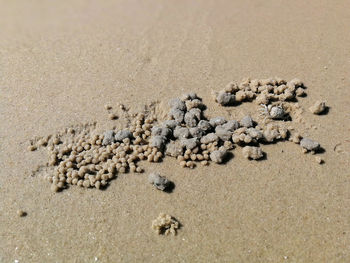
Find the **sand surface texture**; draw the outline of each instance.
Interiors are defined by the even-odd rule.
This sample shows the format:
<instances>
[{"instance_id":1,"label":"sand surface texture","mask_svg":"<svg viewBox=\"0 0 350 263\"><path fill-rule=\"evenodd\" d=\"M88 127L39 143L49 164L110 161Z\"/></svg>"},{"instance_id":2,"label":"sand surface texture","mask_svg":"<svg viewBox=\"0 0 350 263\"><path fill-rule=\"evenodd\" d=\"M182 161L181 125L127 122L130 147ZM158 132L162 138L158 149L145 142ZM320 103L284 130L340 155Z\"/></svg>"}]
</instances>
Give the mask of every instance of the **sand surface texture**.
<instances>
[{"instance_id":1,"label":"sand surface texture","mask_svg":"<svg viewBox=\"0 0 350 263\"><path fill-rule=\"evenodd\" d=\"M350 47L350 1L278 1L54 1L10 1L0 0L0 262L350 262L350 256ZM38 174L32 175L32 171L47 161L46 151L27 152L28 141L36 136L45 136L69 126L97 121L97 128L102 131L115 126L122 128L124 120L109 120L104 104L115 106L122 103L135 111L153 101L164 101L190 91L197 92L207 106L207 115L239 119L248 113L257 117L257 105L245 103L238 107L221 107L211 97L211 90L219 91L231 80L240 81L243 77L264 78L278 76L289 80L297 77L307 85L307 96L298 101L305 110L302 116L303 121L294 125L302 134L318 141L326 151L320 155L326 162L320 166L312 154L303 154L299 145L287 142L261 146L268 158L258 162L245 159L239 149L234 151L234 157L225 165L212 164L191 169L182 168L174 158L167 158L161 163L141 163L146 172L120 175L104 191L73 186L59 193L53 193L48 182ZM152 221L162 212L174 216L182 225L176 236L157 235L151 228ZM155 170L176 184L172 193L159 192L147 182L147 175ZM318 100L324 100L330 107L328 114L317 116L307 109Z\"/></svg>"}]
</instances>

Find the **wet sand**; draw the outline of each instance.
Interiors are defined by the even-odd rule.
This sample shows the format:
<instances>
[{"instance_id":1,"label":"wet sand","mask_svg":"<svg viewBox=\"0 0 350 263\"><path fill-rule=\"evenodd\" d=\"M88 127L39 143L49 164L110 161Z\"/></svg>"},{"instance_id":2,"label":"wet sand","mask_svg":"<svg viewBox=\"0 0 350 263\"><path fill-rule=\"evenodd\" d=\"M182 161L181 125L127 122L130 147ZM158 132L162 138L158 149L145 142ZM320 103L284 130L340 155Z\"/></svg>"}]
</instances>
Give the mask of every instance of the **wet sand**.
<instances>
[{"instance_id":1,"label":"wet sand","mask_svg":"<svg viewBox=\"0 0 350 263\"><path fill-rule=\"evenodd\" d=\"M350 4L346 1L274 1L263 1L165 1L106 1L102 2L60 1L54 4L37 1L0 1L0 154L0 262L8 262L175 262L348 262L350 258L350 182L349 178L350 150L350 48ZM245 159L239 150L234 151L234 157L225 165L199 166L194 170L181 168L174 159L168 158L157 164L142 163L145 173L120 175L105 191L72 187L59 193L52 193L48 182L37 176L31 176L31 171L48 160L45 151L27 152L27 142L34 137L52 134L67 126L96 121L100 131L123 124L123 120L109 120L103 105L122 103L136 110L155 100L164 101L190 91L196 91L208 107L207 114L211 117L219 115L239 119L247 113L256 114L256 105L245 103L238 107L222 108L211 97L211 90L219 91L231 80L240 81L243 77L264 78L278 76L289 80L296 77L304 81L308 95L298 101L305 110L302 123L294 125L304 134L319 141L326 151L321 155L325 162L322 166L317 163L314 155L301 153L300 146L289 142L261 146L267 154L267 160L256 162ZM176 236L158 236L150 227L161 211L177 218L183 225ZM156 170L177 184L171 195L155 190L147 183L147 174ZM317 116L307 110L317 100L325 100L330 107L328 114ZM24 218L17 215L19 208L28 213Z\"/></svg>"}]
</instances>

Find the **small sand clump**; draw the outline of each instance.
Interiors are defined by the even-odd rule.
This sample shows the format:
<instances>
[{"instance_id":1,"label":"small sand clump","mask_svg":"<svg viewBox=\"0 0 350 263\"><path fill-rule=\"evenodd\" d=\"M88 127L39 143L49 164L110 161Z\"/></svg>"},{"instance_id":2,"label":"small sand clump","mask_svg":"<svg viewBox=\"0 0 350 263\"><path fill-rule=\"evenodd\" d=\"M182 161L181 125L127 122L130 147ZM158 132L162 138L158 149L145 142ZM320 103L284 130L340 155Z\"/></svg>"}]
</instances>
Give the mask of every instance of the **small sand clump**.
<instances>
[{"instance_id":1,"label":"small sand clump","mask_svg":"<svg viewBox=\"0 0 350 263\"><path fill-rule=\"evenodd\" d=\"M297 133L293 133L290 137L289 139L292 143L293 142L297 144L299 144L302 138L302 137L299 133L295 132Z\"/></svg>"},{"instance_id":2,"label":"small sand clump","mask_svg":"<svg viewBox=\"0 0 350 263\"><path fill-rule=\"evenodd\" d=\"M219 104L224 106L229 105L235 102L235 95L224 91L219 91L216 97L216 100Z\"/></svg>"},{"instance_id":3,"label":"small sand clump","mask_svg":"<svg viewBox=\"0 0 350 263\"><path fill-rule=\"evenodd\" d=\"M108 104L105 104L104 106L105 110L111 110L112 108L112 106Z\"/></svg>"},{"instance_id":4,"label":"small sand clump","mask_svg":"<svg viewBox=\"0 0 350 263\"><path fill-rule=\"evenodd\" d=\"M323 164L324 162L323 158L322 158L318 156L317 157L316 155L315 160L318 164Z\"/></svg>"},{"instance_id":5,"label":"small sand clump","mask_svg":"<svg viewBox=\"0 0 350 263\"><path fill-rule=\"evenodd\" d=\"M165 188L168 188L171 182L166 178L157 173L151 173L150 175L149 173L148 179L149 183L154 185L157 189L163 191L167 189Z\"/></svg>"},{"instance_id":6,"label":"small sand clump","mask_svg":"<svg viewBox=\"0 0 350 263\"><path fill-rule=\"evenodd\" d=\"M214 133L210 133L206 135L201 138L200 142L205 145L205 144L214 143L212 142L217 142L219 141L219 137Z\"/></svg>"},{"instance_id":7,"label":"small sand clump","mask_svg":"<svg viewBox=\"0 0 350 263\"><path fill-rule=\"evenodd\" d=\"M28 151L34 151L38 148L37 147L33 145L29 145L31 146L28 146Z\"/></svg>"},{"instance_id":8,"label":"small sand clump","mask_svg":"<svg viewBox=\"0 0 350 263\"><path fill-rule=\"evenodd\" d=\"M227 121L224 117L218 116L220 117L215 117L210 119L209 122L210 125L215 128L217 126L225 124Z\"/></svg>"},{"instance_id":9,"label":"small sand clump","mask_svg":"<svg viewBox=\"0 0 350 263\"><path fill-rule=\"evenodd\" d=\"M125 139L130 138L128 139L132 138L133 135L132 135L131 131L127 130L129 129L126 129L118 131L115 135L115 141L117 141L121 142Z\"/></svg>"},{"instance_id":10,"label":"small sand clump","mask_svg":"<svg viewBox=\"0 0 350 263\"><path fill-rule=\"evenodd\" d=\"M55 184L53 183L50 188L52 192L58 192L60 189L61 188L57 185L59 184Z\"/></svg>"},{"instance_id":11,"label":"small sand clump","mask_svg":"<svg viewBox=\"0 0 350 263\"><path fill-rule=\"evenodd\" d=\"M171 216L164 213L160 213L158 217L154 220L152 222L152 228L157 234L161 235L161 234L166 235L173 234L171 235L176 235L178 230L180 226L178 221L174 218Z\"/></svg>"},{"instance_id":12,"label":"small sand clump","mask_svg":"<svg viewBox=\"0 0 350 263\"><path fill-rule=\"evenodd\" d=\"M246 115L248 116L243 117L240 122L240 124L243 128L244 127L248 128L253 127L254 123L253 124L253 120L250 115Z\"/></svg>"},{"instance_id":13,"label":"small sand clump","mask_svg":"<svg viewBox=\"0 0 350 263\"><path fill-rule=\"evenodd\" d=\"M109 130L105 132L103 138L104 136L102 143L102 145L108 145L113 143L114 141L114 132L113 130Z\"/></svg>"},{"instance_id":14,"label":"small sand clump","mask_svg":"<svg viewBox=\"0 0 350 263\"><path fill-rule=\"evenodd\" d=\"M166 152L165 150L166 155L173 157L181 156L183 153L183 147L179 141L170 141L166 146Z\"/></svg>"},{"instance_id":15,"label":"small sand clump","mask_svg":"<svg viewBox=\"0 0 350 263\"><path fill-rule=\"evenodd\" d=\"M215 127L215 135L223 141L229 141L231 139L233 132L230 130L226 128L222 125Z\"/></svg>"},{"instance_id":16,"label":"small sand clump","mask_svg":"<svg viewBox=\"0 0 350 263\"><path fill-rule=\"evenodd\" d=\"M219 149L221 150L216 150L211 153L210 155L210 159L214 162L219 164L223 162L226 155L227 155L227 151L223 149Z\"/></svg>"},{"instance_id":17,"label":"small sand clump","mask_svg":"<svg viewBox=\"0 0 350 263\"><path fill-rule=\"evenodd\" d=\"M305 150L310 151L315 151L319 150L320 146L321 145L317 142L311 139L307 138L303 138L300 142L300 146L304 148Z\"/></svg>"},{"instance_id":18,"label":"small sand clump","mask_svg":"<svg viewBox=\"0 0 350 263\"><path fill-rule=\"evenodd\" d=\"M28 214L26 212L21 209L17 210L17 215L20 217L24 217Z\"/></svg>"},{"instance_id":19,"label":"small sand clump","mask_svg":"<svg viewBox=\"0 0 350 263\"><path fill-rule=\"evenodd\" d=\"M266 118L276 120L283 120L288 118L288 114L285 111L283 107L283 106L276 105L272 105L272 104L266 106L266 105L262 104L261 115L264 115L265 117Z\"/></svg>"},{"instance_id":20,"label":"small sand clump","mask_svg":"<svg viewBox=\"0 0 350 263\"><path fill-rule=\"evenodd\" d=\"M318 115L318 114L322 114L326 109L326 103L323 101L316 101L314 105L312 105L309 109L312 113Z\"/></svg>"},{"instance_id":21,"label":"small sand clump","mask_svg":"<svg viewBox=\"0 0 350 263\"><path fill-rule=\"evenodd\" d=\"M114 120L118 119L118 116L117 115L113 113L109 113L108 116L108 117L110 120Z\"/></svg>"},{"instance_id":22,"label":"small sand clump","mask_svg":"<svg viewBox=\"0 0 350 263\"><path fill-rule=\"evenodd\" d=\"M257 160L261 159L264 155L263 152L260 147L249 146L245 146L242 150L243 156L248 159Z\"/></svg>"}]
</instances>

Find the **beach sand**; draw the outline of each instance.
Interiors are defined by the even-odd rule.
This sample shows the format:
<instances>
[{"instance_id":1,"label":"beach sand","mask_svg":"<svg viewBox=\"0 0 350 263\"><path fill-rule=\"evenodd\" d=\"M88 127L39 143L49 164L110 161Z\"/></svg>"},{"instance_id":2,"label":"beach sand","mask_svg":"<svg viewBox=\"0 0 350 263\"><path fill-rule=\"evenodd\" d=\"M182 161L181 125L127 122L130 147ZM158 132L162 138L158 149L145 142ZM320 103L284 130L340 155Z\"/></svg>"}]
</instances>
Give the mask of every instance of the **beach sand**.
<instances>
[{"instance_id":1,"label":"beach sand","mask_svg":"<svg viewBox=\"0 0 350 263\"><path fill-rule=\"evenodd\" d=\"M302 1L117 1L2 1L0 7L0 262L118 262L350 262L350 57L350 1ZM220 107L211 97L211 90L219 91L231 80L240 81L243 77L264 78L275 76L289 80L298 77L308 86L307 97L298 100L305 111L302 115L304 121L294 125L302 134L320 142L325 152L319 155L326 161L323 165L316 163L314 155L301 153L300 145L288 142L262 146L268 157L260 162L246 160L239 149L233 150L234 157L226 164L184 169L171 157L160 163L142 163L145 173L119 175L106 190L86 189L73 186L59 193L52 193L48 182L30 172L47 161L46 150L27 152L28 141L36 136L50 135L67 126L97 121L97 127L102 130L123 124L121 120L109 120L104 105L122 103L135 111L153 101L164 101L190 91L197 92L207 106L207 114L212 117L220 115L238 119L249 113L256 116L256 104L245 103L238 107ZM156 235L150 225L160 212L172 215L183 224L176 237ZM157 171L175 183L176 187L170 194L155 190L147 181L148 173ZM328 114L316 116L307 109L318 100L324 100L330 107ZM17 210L24 210L28 215L19 217Z\"/></svg>"}]
</instances>

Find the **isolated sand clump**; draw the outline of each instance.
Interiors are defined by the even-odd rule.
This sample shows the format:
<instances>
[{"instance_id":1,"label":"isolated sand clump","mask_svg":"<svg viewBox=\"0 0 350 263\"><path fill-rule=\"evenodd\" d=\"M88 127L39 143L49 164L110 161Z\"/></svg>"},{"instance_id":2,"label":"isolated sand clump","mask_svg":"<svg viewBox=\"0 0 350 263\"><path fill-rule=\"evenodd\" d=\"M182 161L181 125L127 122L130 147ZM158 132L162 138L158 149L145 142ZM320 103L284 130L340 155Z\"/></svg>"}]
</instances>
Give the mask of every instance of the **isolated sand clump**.
<instances>
[{"instance_id":1,"label":"isolated sand clump","mask_svg":"<svg viewBox=\"0 0 350 263\"><path fill-rule=\"evenodd\" d=\"M25 210L20 209L18 210L16 211L18 212L16 212L19 217L23 217L27 216L27 212L23 211Z\"/></svg>"},{"instance_id":2,"label":"isolated sand clump","mask_svg":"<svg viewBox=\"0 0 350 263\"><path fill-rule=\"evenodd\" d=\"M161 177L159 173L150 173L148 177L148 179L149 183L153 185L159 190L163 191L167 189L170 186L171 182L166 178L162 176Z\"/></svg>"},{"instance_id":3,"label":"isolated sand clump","mask_svg":"<svg viewBox=\"0 0 350 263\"><path fill-rule=\"evenodd\" d=\"M152 228L157 234L170 235L168 234L176 235L178 230L180 226L178 221L174 218L171 216L164 213L160 213L158 217L154 220L152 222Z\"/></svg>"},{"instance_id":4,"label":"isolated sand clump","mask_svg":"<svg viewBox=\"0 0 350 263\"><path fill-rule=\"evenodd\" d=\"M316 114L321 114L326 111L327 106L326 108L326 103L323 101L316 101L309 109L312 113L318 115Z\"/></svg>"},{"instance_id":5,"label":"isolated sand clump","mask_svg":"<svg viewBox=\"0 0 350 263\"><path fill-rule=\"evenodd\" d=\"M305 150L310 151L314 151L314 152L320 149L320 144L317 142L311 139L307 138L303 138L300 142L300 146L304 148Z\"/></svg>"},{"instance_id":6,"label":"isolated sand clump","mask_svg":"<svg viewBox=\"0 0 350 263\"><path fill-rule=\"evenodd\" d=\"M324 162L323 158L322 158L318 156L317 157L316 155L315 160L318 164L323 164Z\"/></svg>"}]
</instances>

